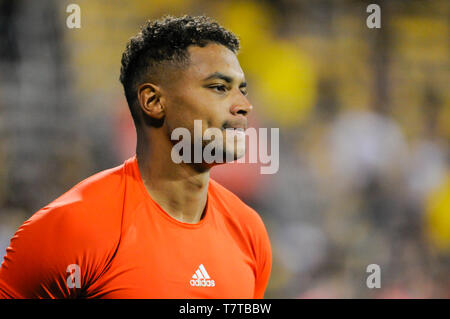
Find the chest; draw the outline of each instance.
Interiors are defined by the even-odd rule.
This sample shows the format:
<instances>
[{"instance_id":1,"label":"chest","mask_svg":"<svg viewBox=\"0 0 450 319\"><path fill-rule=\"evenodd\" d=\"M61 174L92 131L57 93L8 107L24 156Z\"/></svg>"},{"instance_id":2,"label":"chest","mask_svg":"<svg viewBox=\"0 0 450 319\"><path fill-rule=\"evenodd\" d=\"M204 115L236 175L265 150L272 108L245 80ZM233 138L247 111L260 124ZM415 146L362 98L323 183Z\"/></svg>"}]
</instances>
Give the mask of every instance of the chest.
<instances>
[{"instance_id":1,"label":"chest","mask_svg":"<svg viewBox=\"0 0 450 319\"><path fill-rule=\"evenodd\" d=\"M140 218L129 224L126 230L122 235L117 251L109 267L100 280L103 281L101 296L107 298L253 298L255 279L253 258L247 249L240 243L236 241L236 237L223 227L219 228L212 226L195 229L186 229L169 225L147 218Z\"/></svg>"}]
</instances>

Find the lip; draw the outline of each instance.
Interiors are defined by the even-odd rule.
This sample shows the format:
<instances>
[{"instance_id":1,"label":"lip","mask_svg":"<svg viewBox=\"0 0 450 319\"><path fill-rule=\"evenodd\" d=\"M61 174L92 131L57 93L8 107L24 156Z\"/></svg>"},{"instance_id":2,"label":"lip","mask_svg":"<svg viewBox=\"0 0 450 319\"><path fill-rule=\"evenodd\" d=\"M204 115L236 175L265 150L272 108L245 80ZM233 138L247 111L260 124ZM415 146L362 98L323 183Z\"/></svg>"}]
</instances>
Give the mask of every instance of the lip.
<instances>
[{"instance_id":1,"label":"lip","mask_svg":"<svg viewBox=\"0 0 450 319\"><path fill-rule=\"evenodd\" d=\"M246 129L242 127L228 127L224 129L227 130L240 131L244 132Z\"/></svg>"},{"instance_id":2,"label":"lip","mask_svg":"<svg viewBox=\"0 0 450 319\"><path fill-rule=\"evenodd\" d=\"M245 122L243 122L239 121L241 122L229 123L225 124L223 127L223 129L227 129L240 130L245 131L247 128L247 123Z\"/></svg>"}]
</instances>

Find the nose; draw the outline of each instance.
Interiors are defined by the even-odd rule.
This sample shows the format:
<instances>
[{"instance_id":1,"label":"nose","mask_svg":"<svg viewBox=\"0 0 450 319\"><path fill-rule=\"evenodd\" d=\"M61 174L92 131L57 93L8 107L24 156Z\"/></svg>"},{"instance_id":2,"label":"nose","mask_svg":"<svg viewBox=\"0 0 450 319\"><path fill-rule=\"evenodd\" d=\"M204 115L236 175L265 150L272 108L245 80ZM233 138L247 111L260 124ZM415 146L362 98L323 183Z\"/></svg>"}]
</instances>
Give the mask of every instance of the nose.
<instances>
[{"instance_id":1,"label":"nose","mask_svg":"<svg viewBox=\"0 0 450 319\"><path fill-rule=\"evenodd\" d=\"M252 111L253 107L252 105L246 97L240 93L240 97L239 101L237 101L231 106L230 111L233 115L241 115L246 116Z\"/></svg>"}]
</instances>

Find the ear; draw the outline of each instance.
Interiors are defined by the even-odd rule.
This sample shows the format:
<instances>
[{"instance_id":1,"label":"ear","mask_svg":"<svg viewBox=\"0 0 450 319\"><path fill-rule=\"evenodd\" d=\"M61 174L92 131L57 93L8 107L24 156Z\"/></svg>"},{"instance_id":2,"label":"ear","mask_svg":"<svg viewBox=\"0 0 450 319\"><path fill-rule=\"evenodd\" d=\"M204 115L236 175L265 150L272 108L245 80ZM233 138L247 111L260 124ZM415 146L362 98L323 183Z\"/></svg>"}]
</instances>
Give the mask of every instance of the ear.
<instances>
[{"instance_id":1,"label":"ear","mask_svg":"<svg viewBox=\"0 0 450 319\"><path fill-rule=\"evenodd\" d=\"M137 90L138 100L141 108L144 113L150 117L158 120L163 118L165 114L164 106L161 103L161 98L160 100L161 95L159 87L153 84L149 83L144 83L139 86Z\"/></svg>"}]
</instances>

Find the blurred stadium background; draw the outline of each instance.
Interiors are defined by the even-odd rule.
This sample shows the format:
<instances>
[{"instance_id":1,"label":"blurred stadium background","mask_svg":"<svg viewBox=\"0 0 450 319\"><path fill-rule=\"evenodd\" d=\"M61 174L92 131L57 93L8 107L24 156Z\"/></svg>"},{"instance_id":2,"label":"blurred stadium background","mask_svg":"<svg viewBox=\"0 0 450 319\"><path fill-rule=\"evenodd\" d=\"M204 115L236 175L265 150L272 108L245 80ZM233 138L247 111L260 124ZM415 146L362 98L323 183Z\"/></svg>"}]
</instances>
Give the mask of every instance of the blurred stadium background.
<instances>
[{"instance_id":1,"label":"blurred stadium background","mask_svg":"<svg viewBox=\"0 0 450 319\"><path fill-rule=\"evenodd\" d=\"M166 14L208 14L240 36L242 48L239 57L249 83L250 98L255 107L250 121L254 127L280 127L280 169L276 175L260 175L258 164L232 164L213 169L213 176L231 189L261 214L271 237L274 256L273 270L266 297L275 298L450 298L450 179L449 168L450 104L449 31L450 1L376 1L381 7L381 29L368 29L366 7L373 1L297 0L263 1L159 0L145 1L97 0L0 0L0 257L4 255L10 239L18 227L37 210L92 173L120 164L134 153L135 133L118 78L121 54L127 41L146 20ZM366 266L374 263L381 266L381 289L366 288ZM68 29L66 8L71 2L81 6L81 29Z\"/></svg>"}]
</instances>

